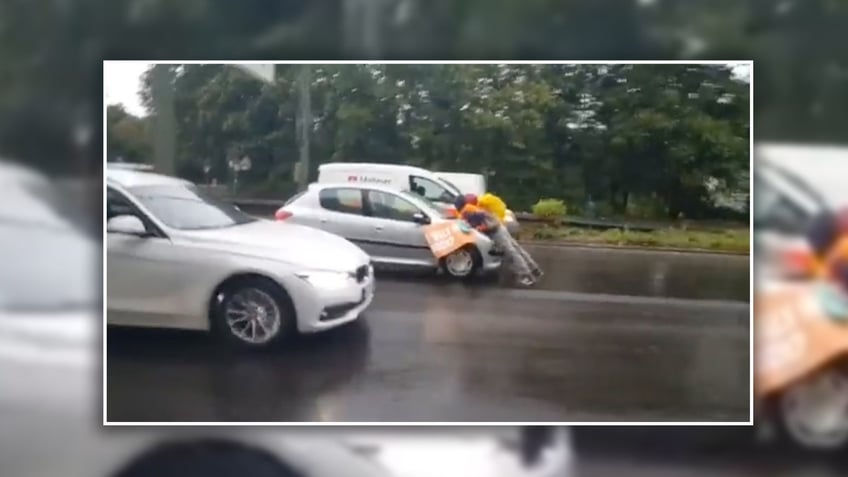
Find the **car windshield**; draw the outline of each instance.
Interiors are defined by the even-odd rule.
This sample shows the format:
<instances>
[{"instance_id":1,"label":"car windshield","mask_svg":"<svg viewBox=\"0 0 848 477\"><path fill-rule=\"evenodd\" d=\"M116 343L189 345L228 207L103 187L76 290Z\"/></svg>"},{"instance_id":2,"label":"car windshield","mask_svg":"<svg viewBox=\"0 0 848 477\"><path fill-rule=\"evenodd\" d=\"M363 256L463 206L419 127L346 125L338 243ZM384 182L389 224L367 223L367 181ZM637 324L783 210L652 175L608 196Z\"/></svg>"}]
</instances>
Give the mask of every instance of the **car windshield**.
<instances>
[{"instance_id":1,"label":"car windshield","mask_svg":"<svg viewBox=\"0 0 848 477\"><path fill-rule=\"evenodd\" d=\"M442 183L448 190L450 192L457 196L461 194L461 190L451 182L446 179L439 177L438 181Z\"/></svg>"},{"instance_id":2,"label":"car windshield","mask_svg":"<svg viewBox=\"0 0 848 477\"><path fill-rule=\"evenodd\" d=\"M256 221L257 219L241 211L233 205L205 194L192 185L169 185L167 186L143 186L131 188L130 192L157 218L169 227L180 230L200 230L230 227Z\"/></svg>"},{"instance_id":3,"label":"car windshield","mask_svg":"<svg viewBox=\"0 0 848 477\"><path fill-rule=\"evenodd\" d=\"M773 164L769 164L768 169L788 183L792 185L799 194L803 194L806 199L822 208L827 208L828 204L824 197L806 180L798 175L788 170ZM755 176L755 184L757 182Z\"/></svg>"}]
</instances>

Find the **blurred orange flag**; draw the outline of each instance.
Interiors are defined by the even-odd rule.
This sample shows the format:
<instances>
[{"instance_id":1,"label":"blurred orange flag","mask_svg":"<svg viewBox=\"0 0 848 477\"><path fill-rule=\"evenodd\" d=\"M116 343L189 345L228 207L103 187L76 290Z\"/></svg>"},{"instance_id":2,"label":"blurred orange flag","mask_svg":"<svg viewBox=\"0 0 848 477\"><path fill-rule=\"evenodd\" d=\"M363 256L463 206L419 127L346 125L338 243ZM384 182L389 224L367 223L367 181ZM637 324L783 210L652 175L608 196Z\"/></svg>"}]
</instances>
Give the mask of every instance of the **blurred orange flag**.
<instances>
[{"instance_id":1,"label":"blurred orange flag","mask_svg":"<svg viewBox=\"0 0 848 477\"><path fill-rule=\"evenodd\" d=\"M469 225L462 220L447 220L422 227L428 244L433 254L437 259L444 257L466 245L475 243L476 239Z\"/></svg>"},{"instance_id":2,"label":"blurred orange flag","mask_svg":"<svg viewBox=\"0 0 848 477\"><path fill-rule=\"evenodd\" d=\"M815 371L840 355L848 353L848 325L839 323L829 318L820 303L816 286L811 284L785 286L775 290L758 293L754 301L755 394L760 398L779 390Z\"/></svg>"}]
</instances>

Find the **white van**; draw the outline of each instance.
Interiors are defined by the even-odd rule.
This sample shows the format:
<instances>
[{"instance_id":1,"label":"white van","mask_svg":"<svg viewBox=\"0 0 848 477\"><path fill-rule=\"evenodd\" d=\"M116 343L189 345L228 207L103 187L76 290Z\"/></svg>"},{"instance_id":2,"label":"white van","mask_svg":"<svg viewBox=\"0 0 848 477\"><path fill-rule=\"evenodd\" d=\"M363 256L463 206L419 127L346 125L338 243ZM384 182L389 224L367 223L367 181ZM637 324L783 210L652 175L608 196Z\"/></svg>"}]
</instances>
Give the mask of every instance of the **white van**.
<instances>
[{"instance_id":1,"label":"white van","mask_svg":"<svg viewBox=\"0 0 848 477\"><path fill-rule=\"evenodd\" d=\"M435 173L426 169L407 165L371 163L327 163L319 166L317 183L343 183L376 184L391 187L397 190L413 192L425 198L446 210L452 207L457 196L466 193L476 193L474 189L464 190L438 175L452 174L465 180L472 176L478 176L474 180L479 188L481 179L483 183L483 194L485 190L485 180L482 175L472 174ZM518 228L518 224L512 211L507 211L506 224L511 233L515 233Z\"/></svg>"},{"instance_id":2,"label":"white van","mask_svg":"<svg viewBox=\"0 0 848 477\"><path fill-rule=\"evenodd\" d=\"M442 172L433 172L437 177L459 189L463 193L471 193L480 196L487 192L487 183L484 175L480 174L464 173Z\"/></svg>"}]
</instances>

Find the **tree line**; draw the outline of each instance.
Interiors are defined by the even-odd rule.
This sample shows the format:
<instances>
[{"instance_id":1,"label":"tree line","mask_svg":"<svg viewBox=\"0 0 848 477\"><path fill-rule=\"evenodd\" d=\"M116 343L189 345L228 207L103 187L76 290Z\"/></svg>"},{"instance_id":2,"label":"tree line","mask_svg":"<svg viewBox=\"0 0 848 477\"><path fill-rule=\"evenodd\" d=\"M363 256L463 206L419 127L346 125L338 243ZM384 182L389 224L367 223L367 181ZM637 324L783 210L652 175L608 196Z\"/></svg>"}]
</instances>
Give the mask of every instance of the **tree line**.
<instances>
[{"instance_id":1,"label":"tree line","mask_svg":"<svg viewBox=\"0 0 848 477\"><path fill-rule=\"evenodd\" d=\"M434 170L484 173L491 189L503 196L514 208L525 210L542 197L563 198L573 212L590 203L609 214L701 218L715 217L725 213L716 206L716 195L747 191L749 160L749 84L724 65L583 65L315 65L312 72L313 123L311 137L313 164L332 161L357 161L413 164ZM233 173L227 165L232 158L251 157L252 169L239 174L243 192L272 197L290 193L297 154L295 134L297 66L278 66L275 84L263 84L234 68L218 65L174 65L178 173L195 181L229 183ZM117 107L109 107L109 159L144 160L149 151L149 128ZM148 107L153 110L148 73L142 92Z\"/></svg>"}]
</instances>

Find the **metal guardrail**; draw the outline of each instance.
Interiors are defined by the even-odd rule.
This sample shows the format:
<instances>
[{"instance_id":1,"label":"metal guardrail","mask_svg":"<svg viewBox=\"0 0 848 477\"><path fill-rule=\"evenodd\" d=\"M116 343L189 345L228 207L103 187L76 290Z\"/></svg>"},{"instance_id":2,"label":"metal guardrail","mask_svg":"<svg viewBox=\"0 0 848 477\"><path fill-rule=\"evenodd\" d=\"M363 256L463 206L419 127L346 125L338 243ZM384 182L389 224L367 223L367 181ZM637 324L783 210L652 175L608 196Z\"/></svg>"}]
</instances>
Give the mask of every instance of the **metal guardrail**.
<instances>
[{"instance_id":1,"label":"metal guardrail","mask_svg":"<svg viewBox=\"0 0 848 477\"><path fill-rule=\"evenodd\" d=\"M666 229L675 225L670 224L627 222L613 220L593 219L578 217L567 217L552 222L556 224L581 228L587 228L603 230L617 229L647 232ZM226 200L234 204L249 213L262 216L272 216L276 210L284 205L284 200L241 198L227 198ZM515 214L519 222L526 223L551 223L551 220L540 218L530 213L524 212L519 212ZM688 224L681 224L677 226L685 225L691 230L715 230L717 227L700 226Z\"/></svg>"},{"instance_id":2,"label":"metal guardrail","mask_svg":"<svg viewBox=\"0 0 848 477\"><path fill-rule=\"evenodd\" d=\"M552 222L558 225L564 225L573 227L605 230L616 229L648 232L670 227L667 225L653 225L598 219L593 219L571 216L567 216L561 219L552 221L548 219L539 218L531 213L523 212L515 213L516 218L519 222L540 223Z\"/></svg>"}]
</instances>

